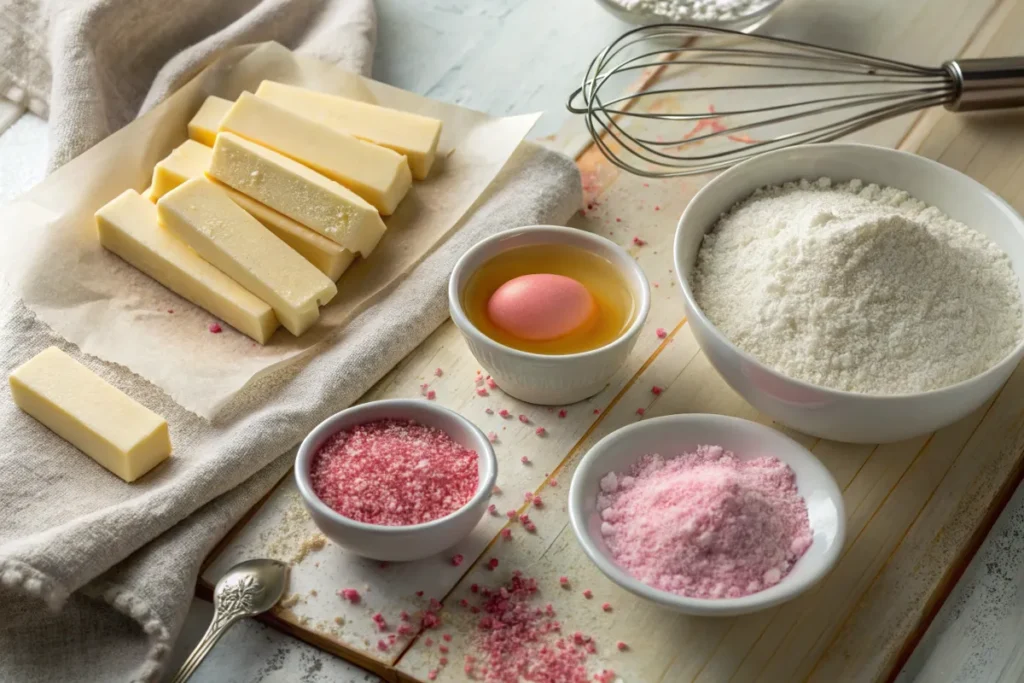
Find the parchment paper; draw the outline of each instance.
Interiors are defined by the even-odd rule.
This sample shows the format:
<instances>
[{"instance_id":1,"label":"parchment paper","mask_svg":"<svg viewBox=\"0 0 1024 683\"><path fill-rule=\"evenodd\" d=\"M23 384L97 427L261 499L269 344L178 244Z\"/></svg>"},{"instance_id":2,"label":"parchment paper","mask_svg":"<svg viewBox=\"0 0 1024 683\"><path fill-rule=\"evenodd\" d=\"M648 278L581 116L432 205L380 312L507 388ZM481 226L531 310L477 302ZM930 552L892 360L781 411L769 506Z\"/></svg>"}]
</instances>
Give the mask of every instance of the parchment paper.
<instances>
[{"instance_id":1,"label":"parchment paper","mask_svg":"<svg viewBox=\"0 0 1024 683\"><path fill-rule=\"evenodd\" d=\"M344 334L345 322L395 283L446 238L501 169L538 118L539 114L500 118L429 100L293 53L276 43L231 50L162 104L55 172L21 199L0 210L0 223L18 227L0 250L0 268L12 288L37 317L84 352L126 367L158 386L182 406L208 420L250 381ZM438 157L428 179L416 182L395 213L386 219L387 233L374 253L353 265L338 281L339 294L322 312L318 324L298 339L282 328L263 347L224 324L222 334L211 334L207 327L215 319L99 246L93 217L94 211L127 188L145 189L154 165L187 138L186 125L208 94L234 100L242 91L253 91L266 78L435 117L444 121Z\"/></svg>"}]
</instances>

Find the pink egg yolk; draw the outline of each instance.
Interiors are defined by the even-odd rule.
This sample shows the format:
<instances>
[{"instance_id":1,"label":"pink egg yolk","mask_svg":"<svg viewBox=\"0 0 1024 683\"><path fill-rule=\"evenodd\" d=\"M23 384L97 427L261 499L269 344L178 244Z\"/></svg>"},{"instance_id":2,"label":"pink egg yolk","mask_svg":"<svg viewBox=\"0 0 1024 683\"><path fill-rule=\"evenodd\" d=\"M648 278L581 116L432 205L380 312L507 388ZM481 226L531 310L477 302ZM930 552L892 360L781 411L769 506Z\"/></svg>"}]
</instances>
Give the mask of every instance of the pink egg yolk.
<instances>
[{"instance_id":1,"label":"pink egg yolk","mask_svg":"<svg viewBox=\"0 0 1024 683\"><path fill-rule=\"evenodd\" d=\"M548 341L564 336L582 327L592 320L597 310L596 302L588 289L576 280L565 276L552 274L530 274L514 278L501 285L488 300L487 310L491 321L502 330L521 339L532 341Z\"/></svg>"}]
</instances>

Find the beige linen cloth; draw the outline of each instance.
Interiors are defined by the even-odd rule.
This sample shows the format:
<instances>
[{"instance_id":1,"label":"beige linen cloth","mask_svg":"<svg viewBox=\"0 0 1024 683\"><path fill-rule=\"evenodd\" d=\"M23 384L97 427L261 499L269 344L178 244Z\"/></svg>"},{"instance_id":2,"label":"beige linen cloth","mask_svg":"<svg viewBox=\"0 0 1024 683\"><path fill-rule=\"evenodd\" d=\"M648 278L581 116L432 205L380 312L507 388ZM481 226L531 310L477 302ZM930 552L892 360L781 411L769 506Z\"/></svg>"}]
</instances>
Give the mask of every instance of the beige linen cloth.
<instances>
[{"instance_id":1,"label":"beige linen cloth","mask_svg":"<svg viewBox=\"0 0 1024 683\"><path fill-rule=\"evenodd\" d=\"M200 563L222 535L289 470L297 443L317 422L352 403L447 318L446 281L456 259L475 242L502 229L530 223L564 223L580 203L580 181L574 165L566 158L525 143L453 235L374 305L353 319L342 337L322 345L314 355L250 386L211 424L173 404L160 390L120 367L84 356L45 327L6 289L0 291L0 371L4 375L52 343L59 346L114 384L162 415L175 426L174 462L129 487L16 408L5 389L0 390L0 680L21 682L155 680L188 610ZM172 92L226 47L270 39L368 75L375 34L375 16L369 0L0 0L0 92L50 117L52 167L69 160Z\"/></svg>"}]
</instances>

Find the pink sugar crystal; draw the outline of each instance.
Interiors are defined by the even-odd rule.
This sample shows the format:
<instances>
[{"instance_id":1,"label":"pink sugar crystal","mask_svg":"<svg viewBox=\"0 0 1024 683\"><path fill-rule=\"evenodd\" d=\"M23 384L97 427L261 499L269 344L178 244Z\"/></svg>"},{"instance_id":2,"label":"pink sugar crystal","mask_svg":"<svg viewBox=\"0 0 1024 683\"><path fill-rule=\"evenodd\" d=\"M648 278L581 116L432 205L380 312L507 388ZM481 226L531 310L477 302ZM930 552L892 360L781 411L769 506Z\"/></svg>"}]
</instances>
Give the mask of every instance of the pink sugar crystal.
<instances>
[{"instance_id":1,"label":"pink sugar crystal","mask_svg":"<svg viewBox=\"0 0 1024 683\"><path fill-rule=\"evenodd\" d=\"M461 554L455 554L451 559L451 564L457 567L462 564L464 560L464 556Z\"/></svg>"},{"instance_id":2,"label":"pink sugar crystal","mask_svg":"<svg viewBox=\"0 0 1024 683\"><path fill-rule=\"evenodd\" d=\"M593 593L590 589L586 589L582 591L582 593L585 598L589 600L593 597Z\"/></svg>"},{"instance_id":3,"label":"pink sugar crystal","mask_svg":"<svg viewBox=\"0 0 1024 683\"><path fill-rule=\"evenodd\" d=\"M754 593L778 583L812 543L806 504L797 492L794 472L777 458L766 456L744 461L718 446L699 446L696 451L668 459L658 455L644 455L628 474L610 473L601 479L597 505L602 517L601 533L616 562L637 579L653 587L689 597L704 598L738 597Z\"/></svg>"},{"instance_id":4,"label":"pink sugar crystal","mask_svg":"<svg viewBox=\"0 0 1024 683\"><path fill-rule=\"evenodd\" d=\"M667 331L663 328L657 328L656 331L656 335L659 339L663 339L667 337Z\"/></svg>"},{"instance_id":5,"label":"pink sugar crystal","mask_svg":"<svg viewBox=\"0 0 1024 683\"><path fill-rule=\"evenodd\" d=\"M360 600L360 594L354 589L350 588L346 588L338 591L338 595L344 599L352 603L358 603Z\"/></svg>"},{"instance_id":6,"label":"pink sugar crystal","mask_svg":"<svg viewBox=\"0 0 1024 683\"><path fill-rule=\"evenodd\" d=\"M492 431L490 431L487 435L487 437L490 443L496 443L499 439L499 438L496 432Z\"/></svg>"},{"instance_id":7,"label":"pink sugar crystal","mask_svg":"<svg viewBox=\"0 0 1024 683\"><path fill-rule=\"evenodd\" d=\"M606 612L610 612L612 609L611 603L606 602L602 604L602 610Z\"/></svg>"},{"instance_id":8,"label":"pink sugar crystal","mask_svg":"<svg viewBox=\"0 0 1024 683\"><path fill-rule=\"evenodd\" d=\"M616 644L616 648L620 651L624 651L628 649L628 645L625 642L621 641L617 641Z\"/></svg>"},{"instance_id":9,"label":"pink sugar crystal","mask_svg":"<svg viewBox=\"0 0 1024 683\"><path fill-rule=\"evenodd\" d=\"M569 581L568 577L564 576L560 576L559 581L560 585L564 586L568 586L569 582Z\"/></svg>"},{"instance_id":10,"label":"pink sugar crystal","mask_svg":"<svg viewBox=\"0 0 1024 683\"><path fill-rule=\"evenodd\" d=\"M500 531L500 535L506 540L512 540L512 532L510 528L506 527Z\"/></svg>"},{"instance_id":11,"label":"pink sugar crystal","mask_svg":"<svg viewBox=\"0 0 1024 683\"><path fill-rule=\"evenodd\" d=\"M499 564L499 560L496 558L492 558L487 562L487 567L491 570L493 570L497 568Z\"/></svg>"},{"instance_id":12,"label":"pink sugar crystal","mask_svg":"<svg viewBox=\"0 0 1024 683\"><path fill-rule=\"evenodd\" d=\"M436 392L432 389L427 391L426 398L429 400L435 400L436 396Z\"/></svg>"},{"instance_id":13,"label":"pink sugar crystal","mask_svg":"<svg viewBox=\"0 0 1024 683\"><path fill-rule=\"evenodd\" d=\"M494 389L498 389L498 386L495 380L489 377L486 380L486 384L488 388L494 390Z\"/></svg>"},{"instance_id":14,"label":"pink sugar crystal","mask_svg":"<svg viewBox=\"0 0 1024 683\"><path fill-rule=\"evenodd\" d=\"M518 419L521 423L528 424L530 421L528 417L524 414L519 414Z\"/></svg>"},{"instance_id":15,"label":"pink sugar crystal","mask_svg":"<svg viewBox=\"0 0 1024 683\"><path fill-rule=\"evenodd\" d=\"M546 434L546 430L544 427L540 426L541 427L537 427L535 431L536 435L540 436L544 436Z\"/></svg>"},{"instance_id":16,"label":"pink sugar crystal","mask_svg":"<svg viewBox=\"0 0 1024 683\"><path fill-rule=\"evenodd\" d=\"M486 388L482 387L480 387L476 389L476 392L478 396L485 397L489 395L489 394Z\"/></svg>"},{"instance_id":17,"label":"pink sugar crystal","mask_svg":"<svg viewBox=\"0 0 1024 683\"><path fill-rule=\"evenodd\" d=\"M218 334L222 332L222 328L220 324L215 322L216 323L211 323L208 327L209 332L214 334Z\"/></svg>"},{"instance_id":18,"label":"pink sugar crystal","mask_svg":"<svg viewBox=\"0 0 1024 683\"><path fill-rule=\"evenodd\" d=\"M315 455L311 470L312 487L318 497L338 513L361 522L389 526L405 526L422 523L443 517L460 508L473 497L479 483L477 454L457 443L443 431L408 421L380 420L359 425L331 436Z\"/></svg>"},{"instance_id":19,"label":"pink sugar crystal","mask_svg":"<svg viewBox=\"0 0 1024 683\"><path fill-rule=\"evenodd\" d=\"M509 410L503 408L498 411L499 416L506 418L510 417L511 414Z\"/></svg>"},{"instance_id":20,"label":"pink sugar crystal","mask_svg":"<svg viewBox=\"0 0 1024 683\"><path fill-rule=\"evenodd\" d=\"M657 396L663 393L663 388L659 386L655 385L651 387L651 393Z\"/></svg>"},{"instance_id":21,"label":"pink sugar crystal","mask_svg":"<svg viewBox=\"0 0 1024 683\"><path fill-rule=\"evenodd\" d=\"M531 501L533 506L536 507L543 507L543 502L540 496L533 496L532 501Z\"/></svg>"},{"instance_id":22,"label":"pink sugar crystal","mask_svg":"<svg viewBox=\"0 0 1024 683\"><path fill-rule=\"evenodd\" d=\"M633 237L632 241L634 245L639 246L643 246L647 244L647 242L641 238L639 237Z\"/></svg>"},{"instance_id":23,"label":"pink sugar crystal","mask_svg":"<svg viewBox=\"0 0 1024 683\"><path fill-rule=\"evenodd\" d=\"M522 464L529 464L530 460L528 456L524 455L525 456L522 456L520 460L521 460Z\"/></svg>"},{"instance_id":24,"label":"pink sugar crystal","mask_svg":"<svg viewBox=\"0 0 1024 683\"><path fill-rule=\"evenodd\" d=\"M451 634L447 633L443 634L442 635L442 639L447 642L451 642L453 638Z\"/></svg>"},{"instance_id":25,"label":"pink sugar crystal","mask_svg":"<svg viewBox=\"0 0 1024 683\"><path fill-rule=\"evenodd\" d=\"M497 509L496 504L490 504L488 507L488 512L493 515L497 515Z\"/></svg>"},{"instance_id":26,"label":"pink sugar crystal","mask_svg":"<svg viewBox=\"0 0 1024 683\"><path fill-rule=\"evenodd\" d=\"M441 377L443 374L442 368L439 367L435 369L434 374L437 377Z\"/></svg>"},{"instance_id":27,"label":"pink sugar crystal","mask_svg":"<svg viewBox=\"0 0 1024 683\"><path fill-rule=\"evenodd\" d=\"M485 413L489 415L495 414L494 413L493 409L489 408L489 407L485 409Z\"/></svg>"},{"instance_id":28,"label":"pink sugar crystal","mask_svg":"<svg viewBox=\"0 0 1024 683\"><path fill-rule=\"evenodd\" d=\"M558 412L558 417L561 418L565 418L567 415L567 411L564 409L560 409Z\"/></svg>"}]
</instances>

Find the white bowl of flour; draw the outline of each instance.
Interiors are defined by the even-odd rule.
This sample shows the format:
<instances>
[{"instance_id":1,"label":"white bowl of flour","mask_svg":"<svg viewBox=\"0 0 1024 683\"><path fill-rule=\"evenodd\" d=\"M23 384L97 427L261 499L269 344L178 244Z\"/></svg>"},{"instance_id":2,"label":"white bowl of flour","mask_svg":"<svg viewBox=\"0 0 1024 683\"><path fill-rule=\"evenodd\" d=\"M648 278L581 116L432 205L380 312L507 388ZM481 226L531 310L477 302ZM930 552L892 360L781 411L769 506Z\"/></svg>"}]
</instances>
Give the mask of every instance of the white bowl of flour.
<instances>
[{"instance_id":1,"label":"white bowl of flour","mask_svg":"<svg viewBox=\"0 0 1024 683\"><path fill-rule=\"evenodd\" d=\"M852 144L821 144L766 153L721 174L695 196L680 219L675 242L675 264L694 334L711 363L731 386L755 407L786 425L815 436L858 443L890 442L928 433L964 417L994 395L1024 356L1024 221L1006 202L966 175L922 157L885 148Z\"/></svg>"}]
</instances>

